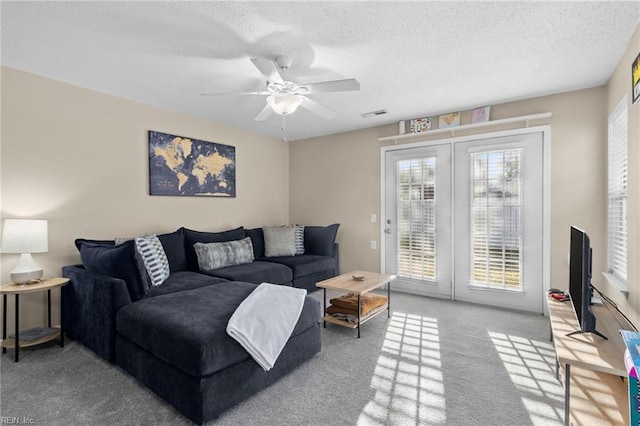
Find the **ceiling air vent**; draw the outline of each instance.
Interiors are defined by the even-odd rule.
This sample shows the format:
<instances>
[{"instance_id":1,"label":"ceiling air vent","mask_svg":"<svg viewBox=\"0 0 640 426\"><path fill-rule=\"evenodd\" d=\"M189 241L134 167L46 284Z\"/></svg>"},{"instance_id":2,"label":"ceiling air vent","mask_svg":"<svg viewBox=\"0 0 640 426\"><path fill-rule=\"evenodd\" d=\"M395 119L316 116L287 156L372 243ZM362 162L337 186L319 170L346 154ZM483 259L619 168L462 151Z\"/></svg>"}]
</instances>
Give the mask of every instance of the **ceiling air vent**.
<instances>
[{"instance_id":1,"label":"ceiling air vent","mask_svg":"<svg viewBox=\"0 0 640 426\"><path fill-rule=\"evenodd\" d=\"M384 115L388 113L389 112L385 109L381 109L381 110L374 111L361 114L362 118L368 118L376 116Z\"/></svg>"}]
</instances>

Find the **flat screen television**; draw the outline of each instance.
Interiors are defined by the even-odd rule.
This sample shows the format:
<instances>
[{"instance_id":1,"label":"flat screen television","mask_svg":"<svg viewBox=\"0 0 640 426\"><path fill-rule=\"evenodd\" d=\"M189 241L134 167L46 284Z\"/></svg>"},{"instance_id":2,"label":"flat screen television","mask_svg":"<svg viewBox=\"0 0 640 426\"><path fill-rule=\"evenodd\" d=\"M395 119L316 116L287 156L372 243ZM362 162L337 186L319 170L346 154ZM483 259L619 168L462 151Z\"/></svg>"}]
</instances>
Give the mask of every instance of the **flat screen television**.
<instances>
[{"instance_id":1,"label":"flat screen television","mask_svg":"<svg viewBox=\"0 0 640 426\"><path fill-rule=\"evenodd\" d=\"M591 278L592 274L592 253L589 236L583 231L572 225L570 239L570 274L569 293L580 328L580 330L569 334L584 333L592 333L606 339L607 338L596 330L596 318L591 308L592 288Z\"/></svg>"}]
</instances>

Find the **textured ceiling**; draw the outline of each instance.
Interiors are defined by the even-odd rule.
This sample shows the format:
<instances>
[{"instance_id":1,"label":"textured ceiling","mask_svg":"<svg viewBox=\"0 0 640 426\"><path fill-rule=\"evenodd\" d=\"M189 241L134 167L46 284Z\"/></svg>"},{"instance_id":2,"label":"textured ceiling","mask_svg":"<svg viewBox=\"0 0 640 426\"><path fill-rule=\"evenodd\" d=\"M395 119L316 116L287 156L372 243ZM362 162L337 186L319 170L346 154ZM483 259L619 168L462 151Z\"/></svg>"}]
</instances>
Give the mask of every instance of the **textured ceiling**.
<instances>
[{"instance_id":1,"label":"textured ceiling","mask_svg":"<svg viewBox=\"0 0 640 426\"><path fill-rule=\"evenodd\" d=\"M236 96L202 97L201 92L231 92L263 89L265 81L249 59L253 57L271 58L289 54L294 62L286 77L301 84L356 77L362 86L359 92L323 93L308 96L339 113L335 119L325 120L301 108L287 119L286 138L293 140L375 126L415 117L442 113L606 84L640 21L640 2L272 2L4 2L0 4L3 65L129 99L281 138L281 117L274 114L264 122L252 121L265 104L265 96ZM364 119L360 114L386 108L390 114Z\"/></svg>"}]
</instances>

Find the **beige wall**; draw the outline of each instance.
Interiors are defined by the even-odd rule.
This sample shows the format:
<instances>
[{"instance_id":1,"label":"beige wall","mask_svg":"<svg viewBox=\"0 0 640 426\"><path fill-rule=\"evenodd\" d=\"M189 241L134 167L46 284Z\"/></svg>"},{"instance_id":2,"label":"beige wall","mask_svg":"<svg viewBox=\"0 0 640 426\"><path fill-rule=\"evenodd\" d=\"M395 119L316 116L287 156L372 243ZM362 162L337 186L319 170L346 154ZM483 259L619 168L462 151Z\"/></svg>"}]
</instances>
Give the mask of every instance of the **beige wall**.
<instances>
[{"instance_id":1,"label":"beige wall","mask_svg":"<svg viewBox=\"0 0 640 426\"><path fill-rule=\"evenodd\" d=\"M596 251L596 269L604 267L604 231L606 191L606 141L605 136L606 90L604 86L591 89L491 106L491 120L551 111L552 117L531 124L551 124L551 271L552 287L568 288L568 268L566 261L569 248L569 227L573 224L589 231ZM379 143L376 138L397 133L397 126L390 125L353 132L290 143L290 182L291 218L293 222L308 223L341 222L339 234L341 270L364 269L380 270L380 251L370 249L370 240L380 241L380 223L370 223L371 212L380 217L380 147L394 142ZM449 138L448 133L424 138L412 138L409 142ZM465 111L461 116L462 124L470 124L470 111ZM481 132L505 130L522 124L485 129ZM463 136L473 131L460 131L455 136Z\"/></svg>"},{"instance_id":2,"label":"beige wall","mask_svg":"<svg viewBox=\"0 0 640 426\"><path fill-rule=\"evenodd\" d=\"M378 252L370 249L370 240L377 239L379 224L370 222L370 213L379 214L380 184L379 144L376 140L379 129L374 128L290 143L290 210L293 223L316 223L321 224L340 223L337 240L340 245L340 268L343 272L351 270L379 270Z\"/></svg>"},{"instance_id":3,"label":"beige wall","mask_svg":"<svg viewBox=\"0 0 640 426\"><path fill-rule=\"evenodd\" d=\"M638 254L640 250L640 102L632 105L631 74L631 65L640 51L640 25L631 40L608 84L607 115L611 112L625 94L627 95L628 117L628 231L628 298L623 297L614 287L607 286L606 293L631 317L636 326L640 326L640 266L638 260ZM606 222L602 224L606 228Z\"/></svg>"},{"instance_id":4,"label":"beige wall","mask_svg":"<svg viewBox=\"0 0 640 426\"><path fill-rule=\"evenodd\" d=\"M61 266L80 262L73 242L76 237L97 238L129 237L154 232L170 232L182 226L200 230L222 230L241 225L248 227L289 223L289 173L288 146L281 141L73 86L4 67L2 71L2 145L1 172L2 218L41 218L49 220L49 253L32 255L49 276L60 275ZM206 197L171 197L149 196L147 130L153 130L236 146L237 197L233 199ZM23 296L21 307L21 326L40 326L45 316L45 293ZM2 255L1 282L9 282L9 273L18 259L18 255ZM54 299L54 318L59 318L57 293ZM13 300L10 296L8 318L13 318Z\"/></svg>"}]
</instances>

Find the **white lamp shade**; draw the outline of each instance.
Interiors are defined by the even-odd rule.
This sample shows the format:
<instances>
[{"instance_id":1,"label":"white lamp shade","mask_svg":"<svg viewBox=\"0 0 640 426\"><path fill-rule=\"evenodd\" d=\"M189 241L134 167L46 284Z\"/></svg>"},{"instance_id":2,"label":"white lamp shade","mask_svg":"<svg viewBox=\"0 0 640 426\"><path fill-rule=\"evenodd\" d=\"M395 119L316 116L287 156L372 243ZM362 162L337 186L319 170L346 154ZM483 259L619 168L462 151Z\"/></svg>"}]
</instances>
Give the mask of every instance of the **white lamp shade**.
<instances>
[{"instance_id":1,"label":"white lamp shade","mask_svg":"<svg viewBox=\"0 0 640 426\"><path fill-rule=\"evenodd\" d=\"M271 105L272 109L277 113L281 115L287 115L293 113L298 107L302 102L304 98L300 95L291 94L283 93L270 95L267 99L268 104Z\"/></svg>"},{"instance_id":2,"label":"white lamp shade","mask_svg":"<svg viewBox=\"0 0 640 426\"><path fill-rule=\"evenodd\" d=\"M27 253L42 253L48 251L48 224L47 220L5 219L2 236L2 241L0 247L0 252L5 253L14 253L18 254Z\"/></svg>"}]
</instances>

